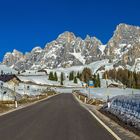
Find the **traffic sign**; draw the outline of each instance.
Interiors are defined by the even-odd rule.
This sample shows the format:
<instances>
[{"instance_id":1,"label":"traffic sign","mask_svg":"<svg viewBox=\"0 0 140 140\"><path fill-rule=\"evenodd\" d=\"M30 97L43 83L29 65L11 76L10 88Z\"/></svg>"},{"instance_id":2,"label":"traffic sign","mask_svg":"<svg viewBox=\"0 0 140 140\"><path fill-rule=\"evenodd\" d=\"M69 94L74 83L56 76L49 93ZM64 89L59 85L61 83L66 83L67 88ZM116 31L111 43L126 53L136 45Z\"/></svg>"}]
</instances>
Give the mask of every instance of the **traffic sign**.
<instances>
[{"instance_id":1,"label":"traffic sign","mask_svg":"<svg viewBox=\"0 0 140 140\"><path fill-rule=\"evenodd\" d=\"M94 88L94 84L92 80L90 80L89 83L89 88Z\"/></svg>"}]
</instances>

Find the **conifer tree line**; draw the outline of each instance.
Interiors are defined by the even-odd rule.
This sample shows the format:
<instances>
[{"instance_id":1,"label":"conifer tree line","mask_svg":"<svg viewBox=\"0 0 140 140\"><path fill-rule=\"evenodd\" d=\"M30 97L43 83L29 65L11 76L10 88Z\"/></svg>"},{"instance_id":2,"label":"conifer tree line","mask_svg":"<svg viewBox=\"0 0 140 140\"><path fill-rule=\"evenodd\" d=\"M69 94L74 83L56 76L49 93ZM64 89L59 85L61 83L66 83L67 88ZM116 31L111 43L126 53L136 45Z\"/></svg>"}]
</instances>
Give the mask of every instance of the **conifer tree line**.
<instances>
[{"instance_id":1,"label":"conifer tree line","mask_svg":"<svg viewBox=\"0 0 140 140\"><path fill-rule=\"evenodd\" d=\"M74 71L73 71L69 73L69 81L73 81L75 83L79 82L77 80L77 78L81 77L79 76L80 74L78 71L77 76Z\"/></svg>"},{"instance_id":2,"label":"conifer tree line","mask_svg":"<svg viewBox=\"0 0 140 140\"><path fill-rule=\"evenodd\" d=\"M94 74L93 76L90 68L84 68L82 72L81 73L79 72L73 72L75 71L70 72L68 77L69 81L73 81L74 83L78 83L78 79L88 84L90 80L92 80L94 84L95 87L100 87L100 79L99 74ZM49 80L56 81L58 81L58 77L56 72L53 73L52 70L49 74ZM64 74L65 73L61 72L60 79L60 84L63 85L64 78Z\"/></svg>"},{"instance_id":3,"label":"conifer tree line","mask_svg":"<svg viewBox=\"0 0 140 140\"><path fill-rule=\"evenodd\" d=\"M56 72L52 73L54 72L50 72L49 75L49 80L56 81L58 81L57 73Z\"/></svg>"},{"instance_id":4,"label":"conifer tree line","mask_svg":"<svg viewBox=\"0 0 140 140\"><path fill-rule=\"evenodd\" d=\"M100 87L100 79L99 74L96 74L92 75L92 72L90 68L84 68L81 74L80 72L75 73L74 71L70 72L69 77L70 82L72 80L75 82L73 83L77 83L77 79L79 79L84 82L88 84L89 80L92 80L94 84L95 87Z\"/></svg>"},{"instance_id":5,"label":"conifer tree line","mask_svg":"<svg viewBox=\"0 0 140 140\"><path fill-rule=\"evenodd\" d=\"M58 81L58 77L56 72L53 73L52 70L49 74L49 80L54 81ZM63 85L64 77L64 75L61 71L60 80L60 84Z\"/></svg>"},{"instance_id":6,"label":"conifer tree line","mask_svg":"<svg viewBox=\"0 0 140 140\"><path fill-rule=\"evenodd\" d=\"M106 79L107 76L107 79L115 80L116 82L118 81L123 82L121 83L127 86L125 87L131 88L135 88L140 89L140 73L133 72L126 69L123 69L119 68L118 70L114 69L107 71L103 74L103 79Z\"/></svg>"}]
</instances>

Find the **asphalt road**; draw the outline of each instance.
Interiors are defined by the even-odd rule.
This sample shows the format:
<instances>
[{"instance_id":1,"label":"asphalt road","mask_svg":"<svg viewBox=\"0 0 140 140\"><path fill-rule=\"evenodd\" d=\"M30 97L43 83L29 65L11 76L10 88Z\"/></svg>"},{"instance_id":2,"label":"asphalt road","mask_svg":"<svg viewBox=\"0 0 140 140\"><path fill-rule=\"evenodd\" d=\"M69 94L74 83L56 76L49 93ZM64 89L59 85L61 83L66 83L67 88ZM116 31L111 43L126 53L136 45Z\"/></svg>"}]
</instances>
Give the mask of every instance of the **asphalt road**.
<instances>
[{"instance_id":1,"label":"asphalt road","mask_svg":"<svg viewBox=\"0 0 140 140\"><path fill-rule=\"evenodd\" d=\"M112 140L114 139L112 135L97 122L88 111L81 107L77 101L74 98L72 94L61 94L56 96L49 99L28 107L11 113L0 117L0 140Z\"/></svg>"}]
</instances>

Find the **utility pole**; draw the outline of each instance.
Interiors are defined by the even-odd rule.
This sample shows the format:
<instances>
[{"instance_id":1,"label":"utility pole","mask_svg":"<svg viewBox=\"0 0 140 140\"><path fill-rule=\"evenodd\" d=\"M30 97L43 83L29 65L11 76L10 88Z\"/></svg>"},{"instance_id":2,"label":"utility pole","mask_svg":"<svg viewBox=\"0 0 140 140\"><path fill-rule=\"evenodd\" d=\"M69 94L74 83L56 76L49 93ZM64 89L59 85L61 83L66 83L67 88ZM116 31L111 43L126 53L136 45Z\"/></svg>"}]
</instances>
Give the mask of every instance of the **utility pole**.
<instances>
[{"instance_id":1,"label":"utility pole","mask_svg":"<svg viewBox=\"0 0 140 140\"><path fill-rule=\"evenodd\" d=\"M17 106L17 101L16 88L14 84L14 96L15 108L17 108L18 104Z\"/></svg>"},{"instance_id":2,"label":"utility pole","mask_svg":"<svg viewBox=\"0 0 140 140\"><path fill-rule=\"evenodd\" d=\"M106 85L107 89L108 87L108 83L107 78L108 80L107 73L105 73Z\"/></svg>"}]
</instances>

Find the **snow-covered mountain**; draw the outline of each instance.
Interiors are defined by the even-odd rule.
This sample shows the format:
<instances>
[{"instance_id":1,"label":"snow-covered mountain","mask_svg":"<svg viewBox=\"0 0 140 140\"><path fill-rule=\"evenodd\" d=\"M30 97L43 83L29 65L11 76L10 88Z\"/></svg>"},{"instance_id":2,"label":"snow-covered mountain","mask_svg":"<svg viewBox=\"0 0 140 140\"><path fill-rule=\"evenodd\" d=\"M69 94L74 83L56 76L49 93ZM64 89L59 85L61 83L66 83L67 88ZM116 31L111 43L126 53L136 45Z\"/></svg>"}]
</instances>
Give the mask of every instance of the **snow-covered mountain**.
<instances>
[{"instance_id":1,"label":"snow-covered mountain","mask_svg":"<svg viewBox=\"0 0 140 140\"><path fill-rule=\"evenodd\" d=\"M99 40L95 37L91 37L87 35L87 36L84 40L79 37L76 37L73 33L69 32L65 32L61 34L60 34L57 39L47 44L46 45L44 49L42 49L39 47L35 47L31 52L24 55L22 55L22 53L16 51L16 53L15 54L15 50L11 53L6 53L5 57L4 55L3 63L14 68L18 70L31 69L49 68L66 67L81 65L88 64L94 61L99 60L103 52L100 46L102 45L101 41Z\"/></svg>"},{"instance_id":2,"label":"snow-covered mountain","mask_svg":"<svg viewBox=\"0 0 140 140\"><path fill-rule=\"evenodd\" d=\"M109 41L105 49L105 53L106 57L107 57L111 60L118 60L118 64L121 65L128 67L128 66L133 67L140 68L138 65L140 64L139 57L140 59L140 27L133 26L124 24L119 24L116 29L113 36Z\"/></svg>"},{"instance_id":3,"label":"snow-covered mountain","mask_svg":"<svg viewBox=\"0 0 140 140\"><path fill-rule=\"evenodd\" d=\"M119 24L114 32L113 36L106 45L103 45L101 41L95 37L90 37L88 34L85 39L80 38L75 36L74 33L70 32L65 32L59 35L57 39L47 44L46 45L43 49L41 47L37 47L33 48L31 52L27 53L24 56L22 53L15 50L11 53L6 53L5 57L4 55L3 63L14 68L18 70L37 69L49 68L53 69L54 68L65 67L63 68L74 66L78 66L87 64L104 59L108 59L111 61L108 61L115 64L113 65L119 67L117 66L121 65L127 68L132 69L137 69L137 71L140 71L140 27L133 26L124 24Z\"/></svg>"},{"instance_id":4,"label":"snow-covered mountain","mask_svg":"<svg viewBox=\"0 0 140 140\"><path fill-rule=\"evenodd\" d=\"M11 66L15 63L21 59L23 59L23 57L24 57L22 53L14 49L12 53L11 52L7 52L5 55L3 61L4 59L3 64L4 64L8 66Z\"/></svg>"}]
</instances>

